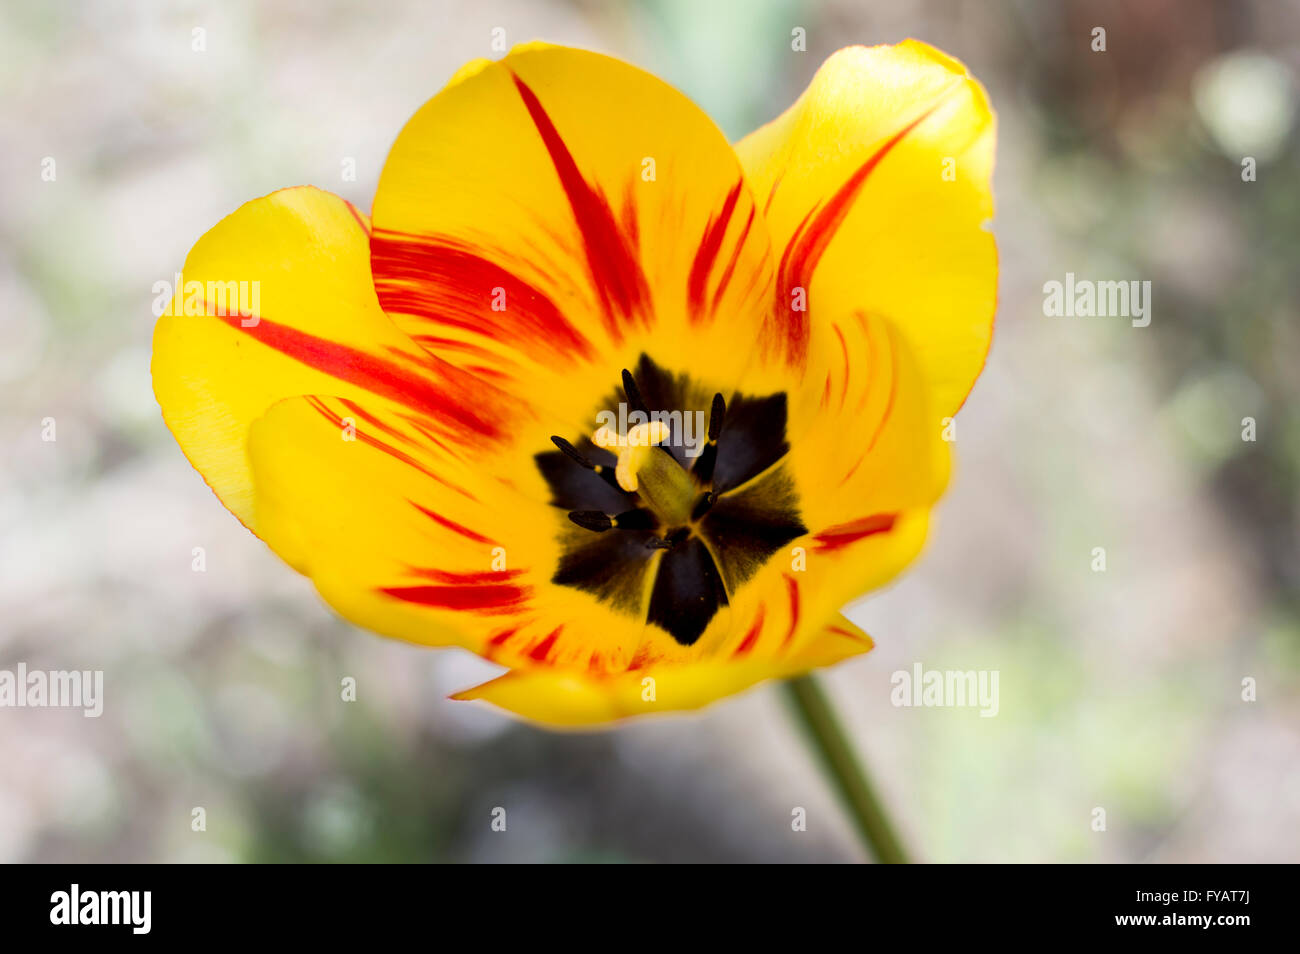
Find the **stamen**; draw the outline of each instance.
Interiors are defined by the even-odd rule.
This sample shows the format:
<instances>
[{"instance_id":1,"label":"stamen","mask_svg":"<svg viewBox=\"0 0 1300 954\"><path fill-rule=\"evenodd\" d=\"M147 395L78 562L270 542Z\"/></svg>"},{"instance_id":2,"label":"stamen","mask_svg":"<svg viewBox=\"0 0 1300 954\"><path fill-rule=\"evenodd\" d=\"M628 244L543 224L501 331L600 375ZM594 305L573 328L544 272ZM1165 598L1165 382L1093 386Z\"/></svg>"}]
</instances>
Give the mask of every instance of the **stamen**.
<instances>
[{"instance_id":1,"label":"stamen","mask_svg":"<svg viewBox=\"0 0 1300 954\"><path fill-rule=\"evenodd\" d=\"M570 520L579 526L595 532L603 532L610 529L631 530L653 530L657 526L653 513L640 508L634 508L612 517L601 511L573 511L568 514Z\"/></svg>"},{"instance_id":2,"label":"stamen","mask_svg":"<svg viewBox=\"0 0 1300 954\"><path fill-rule=\"evenodd\" d=\"M567 515L572 522L585 529L597 532L603 532L614 527L614 521L610 516L600 511L572 511Z\"/></svg>"},{"instance_id":3,"label":"stamen","mask_svg":"<svg viewBox=\"0 0 1300 954\"><path fill-rule=\"evenodd\" d=\"M692 471L700 483L707 484L712 480L717 458L717 442L724 422L726 411L725 401L721 393L715 393L712 400L708 430L708 441L697 459Z\"/></svg>"},{"instance_id":4,"label":"stamen","mask_svg":"<svg viewBox=\"0 0 1300 954\"><path fill-rule=\"evenodd\" d=\"M711 406L708 433L709 442L716 442L721 431L726 411L726 405L723 396L720 392L714 395Z\"/></svg>"},{"instance_id":5,"label":"stamen","mask_svg":"<svg viewBox=\"0 0 1300 954\"><path fill-rule=\"evenodd\" d=\"M622 490L617 481L615 473L607 466L594 463L578 451L570 442L558 436L551 436L551 442L563 453L580 466L591 471L602 478L607 484L616 489Z\"/></svg>"},{"instance_id":6,"label":"stamen","mask_svg":"<svg viewBox=\"0 0 1300 954\"><path fill-rule=\"evenodd\" d=\"M574 448L572 444L566 440L558 436L552 436L550 439L557 448L581 466L587 469L599 472L601 468L589 460Z\"/></svg>"},{"instance_id":7,"label":"stamen","mask_svg":"<svg viewBox=\"0 0 1300 954\"><path fill-rule=\"evenodd\" d=\"M648 416L649 412L637 385L631 374L627 369L622 369L622 380L627 401L632 410L638 410Z\"/></svg>"}]
</instances>

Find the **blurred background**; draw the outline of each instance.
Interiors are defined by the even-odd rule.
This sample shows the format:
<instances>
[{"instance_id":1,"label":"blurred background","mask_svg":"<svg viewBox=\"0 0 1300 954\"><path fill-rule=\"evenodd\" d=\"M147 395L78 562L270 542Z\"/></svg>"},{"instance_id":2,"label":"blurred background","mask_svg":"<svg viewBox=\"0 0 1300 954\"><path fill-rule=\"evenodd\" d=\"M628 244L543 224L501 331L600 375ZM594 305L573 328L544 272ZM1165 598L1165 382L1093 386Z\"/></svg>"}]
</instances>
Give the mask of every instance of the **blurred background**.
<instances>
[{"instance_id":1,"label":"blurred background","mask_svg":"<svg viewBox=\"0 0 1300 954\"><path fill-rule=\"evenodd\" d=\"M0 28L0 669L104 669L104 716L54 709L0 709L0 861L856 861L864 856L771 684L704 710L585 735L555 735L445 696L485 677L491 667L457 650L424 651L362 633L333 617L310 588L222 509L162 425L148 375L154 282L171 279L197 237L244 201L290 184L315 183L369 209L382 160L401 125L464 61L492 53L492 30L607 51L657 73L697 100L733 139L785 109L835 48L920 37L962 59L988 88L1000 122L995 224L1002 264L997 332L987 369L958 421L956 473L923 558L907 577L849 610L879 648L823 676L916 856L927 861L1300 861L1300 319L1300 169L1296 146L1300 5L1294 2L712 2L144 2L2 2ZM1043 284L1066 274L1152 281L1152 324L1044 317ZM892 707L889 675L920 662L928 669L999 670L1000 712ZM339 701L343 677L357 678L358 702ZM489 827L495 806L509 811L505 834ZM793 807L807 809L807 832L791 831ZM207 572L191 571L193 547L206 548ZM791 51L793 28L806 29L807 52ZM206 832L191 831L192 808L206 809ZM1093 572L1093 547L1106 548L1107 571ZM41 441L44 419L57 420L57 442ZM1091 49L1096 26L1106 29L1106 52ZM1242 158L1255 159L1255 181L1242 181ZM1257 700L1242 701L1244 678L1256 680ZM356 182L341 179L344 159L355 158Z\"/></svg>"}]
</instances>

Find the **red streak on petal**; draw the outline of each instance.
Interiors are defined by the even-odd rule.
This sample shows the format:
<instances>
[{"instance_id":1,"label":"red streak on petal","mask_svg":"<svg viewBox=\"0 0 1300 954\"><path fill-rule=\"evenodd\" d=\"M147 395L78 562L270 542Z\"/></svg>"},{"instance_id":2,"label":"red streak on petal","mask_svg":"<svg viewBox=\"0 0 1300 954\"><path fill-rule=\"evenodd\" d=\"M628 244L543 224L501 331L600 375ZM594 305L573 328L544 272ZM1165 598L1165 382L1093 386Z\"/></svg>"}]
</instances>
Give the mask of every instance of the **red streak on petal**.
<instances>
[{"instance_id":1,"label":"red streak on petal","mask_svg":"<svg viewBox=\"0 0 1300 954\"><path fill-rule=\"evenodd\" d=\"M785 329L785 353L792 364L801 366L806 360L810 328L807 311L795 311L790 308L791 294L796 287L802 287L806 293L813 274L826 249L847 216L866 181L879 164L900 141L938 108L938 102L883 143L849 178L824 205L812 208L801 222L783 253L779 270L772 320Z\"/></svg>"},{"instance_id":2,"label":"red streak on petal","mask_svg":"<svg viewBox=\"0 0 1300 954\"><path fill-rule=\"evenodd\" d=\"M389 587L381 587L378 591L406 602L419 604L431 608L470 612L486 615L494 615L512 612L523 604L532 592L529 588L506 584L493 585L460 585L438 586L432 585Z\"/></svg>"},{"instance_id":3,"label":"red streak on petal","mask_svg":"<svg viewBox=\"0 0 1300 954\"><path fill-rule=\"evenodd\" d=\"M866 455L864 453L856 460L840 481L839 486L842 486L848 482L858 470L861 465L866 459Z\"/></svg>"},{"instance_id":4,"label":"red streak on petal","mask_svg":"<svg viewBox=\"0 0 1300 954\"><path fill-rule=\"evenodd\" d=\"M843 333L838 325L831 325L837 337L842 352L843 376L841 387L840 404L840 409L843 408L845 398L848 392L848 386L850 374L850 364L848 347Z\"/></svg>"},{"instance_id":5,"label":"red streak on petal","mask_svg":"<svg viewBox=\"0 0 1300 954\"><path fill-rule=\"evenodd\" d=\"M368 411L363 407L355 402L347 399L339 399L339 403L343 405L352 415L364 421L372 427L386 434L399 440L408 441L409 437L403 433L394 426Z\"/></svg>"},{"instance_id":6,"label":"red streak on petal","mask_svg":"<svg viewBox=\"0 0 1300 954\"><path fill-rule=\"evenodd\" d=\"M357 428L353 434L359 442L376 449L410 467L443 486L471 500L477 500L471 493L443 477L408 454ZM331 411L321 398L314 396L306 396L308 403L334 426L340 428L344 427L344 417ZM410 443L407 437L389 425L379 422L372 425L393 436ZM374 422L378 421L354 403L340 399L341 404L349 405L354 414Z\"/></svg>"},{"instance_id":7,"label":"red streak on petal","mask_svg":"<svg viewBox=\"0 0 1300 954\"><path fill-rule=\"evenodd\" d=\"M754 623L742 641L738 646L733 655L739 657L749 652L754 646L763 627L765 615L765 604L760 604Z\"/></svg>"},{"instance_id":8,"label":"red streak on petal","mask_svg":"<svg viewBox=\"0 0 1300 954\"><path fill-rule=\"evenodd\" d=\"M637 215L636 196L636 184L635 180L629 180L625 185L623 200L622 230L627 239L629 248L637 249L639 245L639 223Z\"/></svg>"},{"instance_id":9,"label":"red streak on petal","mask_svg":"<svg viewBox=\"0 0 1300 954\"><path fill-rule=\"evenodd\" d=\"M545 661L564 626L559 626L539 643L530 650L528 654L531 658L537 661Z\"/></svg>"},{"instance_id":10,"label":"red streak on petal","mask_svg":"<svg viewBox=\"0 0 1300 954\"><path fill-rule=\"evenodd\" d=\"M469 365L464 369L470 372L481 378L494 378L503 382L510 380L510 376L499 369L483 366Z\"/></svg>"},{"instance_id":11,"label":"red streak on petal","mask_svg":"<svg viewBox=\"0 0 1300 954\"><path fill-rule=\"evenodd\" d=\"M755 208L751 203L750 212L745 225L734 247L730 260L721 277L713 298L712 307L715 314L719 309L719 304L733 276L754 221L756 212Z\"/></svg>"},{"instance_id":12,"label":"red streak on petal","mask_svg":"<svg viewBox=\"0 0 1300 954\"><path fill-rule=\"evenodd\" d=\"M789 629L782 643L783 651L793 639L797 628L800 612L800 595L797 581L788 574L782 574L787 586L790 603L790 611L791 619Z\"/></svg>"},{"instance_id":13,"label":"red streak on petal","mask_svg":"<svg viewBox=\"0 0 1300 954\"><path fill-rule=\"evenodd\" d=\"M421 506L413 501L409 501L414 506L432 520L450 530L473 541L488 545L493 545L494 541L477 533L470 529Z\"/></svg>"},{"instance_id":14,"label":"red streak on petal","mask_svg":"<svg viewBox=\"0 0 1300 954\"><path fill-rule=\"evenodd\" d=\"M485 644L482 653L483 657L493 662L504 645L518 630L516 626L498 632L491 636Z\"/></svg>"},{"instance_id":15,"label":"red streak on petal","mask_svg":"<svg viewBox=\"0 0 1300 954\"><path fill-rule=\"evenodd\" d=\"M889 350L890 362L889 392L884 410L871 439L866 448L840 480L839 486L846 485L875 447L890 419L895 406L898 382L898 343L891 341ZM865 391L858 405L858 411L862 412L870 393ZM858 312L858 318L864 329L868 329L866 318ZM868 367L874 358L874 346L867 360ZM867 336L868 345L871 346L871 336L869 330Z\"/></svg>"},{"instance_id":16,"label":"red streak on petal","mask_svg":"<svg viewBox=\"0 0 1300 954\"><path fill-rule=\"evenodd\" d=\"M705 229L688 278L687 293L693 323L704 318L706 308L706 284L719 252L737 203L744 188L744 182L741 178L730 190L719 212L711 218Z\"/></svg>"},{"instance_id":17,"label":"red streak on petal","mask_svg":"<svg viewBox=\"0 0 1300 954\"><path fill-rule=\"evenodd\" d=\"M412 334L411 338L432 352L460 352L477 355L480 360L484 358L505 363L501 357L481 345L474 342L459 339L427 334Z\"/></svg>"},{"instance_id":18,"label":"red streak on petal","mask_svg":"<svg viewBox=\"0 0 1300 954\"><path fill-rule=\"evenodd\" d=\"M826 552L840 549L860 540L881 533L886 533L892 530L897 520L897 514L887 513L867 516L850 522L833 526L813 536L816 541L814 549L820 552Z\"/></svg>"},{"instance_id":19,"label":"red streak on petal","mask_svg":"<svg viewBox=\"0 0 1300 954\"><path fill-rule=\"evenodd\" d=\"M768 215L777 191L783 178L784 170L777 174L775 179L764 203L763 210L764 217Z\"/></svg>"},{"instance_id":20,"label":"red streak on petal","mask_svg":"<svg viewBox=\"0 0 1300 954\"><path fill-rule=\"evenodd\" d=\"M371 229L362 215L356 207L350 202L345 202L348 210L359 226L367 235L371 235Z\"/></svg>"},{"instance_id":21,"label":"red streak on petal","mask_svg":"<svg viewBox=\"0 0 1300 954\"><path fill-rule=\"evenodd\" d=\"M513 80L547 150L568 200L584 242L586 257L593 280L605 306L603 320L612 337L621 341L620 318L639 319L644 323L650 319L648 304L650 296L640 265L631 251L603 194L585 180L566 144L533 91L519 76L512 74Z\"/></svg>"},{"instance_id":22,"label":"red streak on petal","mask_svg":"<svg viewBox=\"0 0 1300 954\"><path fill-rule=\"evenodd\" d=\"M892 414L894 408L897 390L898 378L898 368L897 364L898 350L898 342L892 342L890 349L890 389L885 409L881 419L873 436L866 449L866 453L870 453L874 448Z\"/></svg>"},{"instance_id":23,"label":"red streak on petal","mask_svg":"<svg viewBox=\"0 0 1300 954\"><path fill-rule=\"evenodd\" d=\"M376 291L381 307L390 314L411 315L438 326L460 328L530 354L544 352L553 359L591 358L595 352L593 345L544 293L475 248L451 236L410 234L380 229L371 241L371 259ZM492 310L499 288L504 295L504 310Z\"/></svg>"},{"instance_id":24,"label":"red streak on petal","mask_svg":"<svg viewBox=\"0 0 1300 954\"><path fill-rule=\"evenodd\" d=\"M650 651L647 647L641 647L636 650L632 660L627 665L628 672L642 669L651 664L654 660L651 658Z\"/></svg>"},{"instance_id":25,"label":"red streak on petal","mask_svg":"<svg viewBox=\"0 0 1300 954\"><path fill-rule=\"evenodd\" d=\"M436 382L432 373L419 374L381 357L262 317L248 326L238 313L232 315L214 315L234 329L299 362L337 379L352 384L427 415L452 422L459 428L494 439L504 436L494 416L477 414L473 408L481 406L471 400L466 381L455 380L451 366L429 365L421 370L440 373Z\"/></svg>"},{"instance_id":26,"label":"red streak on petal","mask_svg":"<svg viewBox=\"0 0 1300 954\"><path fill-rule=\"evenodd\" d=\"M505 571L458 572L432 568L418 568L411 568L411 572L416 576L439 583L455 585L479 585L500 584L517 578L526 571L520 569Z\"/></svg>"},{"instance_id":27,"label":"red streak on petal","mask_svg":"<svg viewBox=\"0 0 1300 954\"><path fill-rule=\"evenodd\" d=\"M809 327L807 313L807 292L806 279L791 263L791 257L797 251L809 222L817 211L815 207L807 212L796 229L792 239L783 252L777 274L772 313L764 328L763 340L781 342L781 334L784 333L783 348L789 363L801 366L806 358ZM792 306L794 289L801 287L804 292L804 311L795 310Z\"/></svg>"}]
</instances>

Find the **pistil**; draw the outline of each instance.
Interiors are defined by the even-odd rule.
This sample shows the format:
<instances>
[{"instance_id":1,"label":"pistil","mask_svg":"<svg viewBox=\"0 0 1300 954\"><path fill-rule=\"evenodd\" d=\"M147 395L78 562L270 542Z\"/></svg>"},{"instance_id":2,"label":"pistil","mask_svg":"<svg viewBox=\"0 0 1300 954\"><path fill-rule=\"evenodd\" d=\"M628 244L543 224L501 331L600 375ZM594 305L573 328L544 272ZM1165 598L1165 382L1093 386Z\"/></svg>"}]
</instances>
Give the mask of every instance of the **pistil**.
<instances>
[{"instance_id":1,"label":"pistil","mask_svg":"<svg viewBox=\"0 0 1300 954\"><path fill-rule=\"evenodd\" d=\"M615 471L620 488L636 493L664 526L675 527L685 525L690 519L697 489L689 474L670 453L657 445L670 435L669 427L662 421L652 421L632 427L626 435L620 435L607 427L601 427L592 437L592 443L619 455Z\"/></svg>"}]
</instances>

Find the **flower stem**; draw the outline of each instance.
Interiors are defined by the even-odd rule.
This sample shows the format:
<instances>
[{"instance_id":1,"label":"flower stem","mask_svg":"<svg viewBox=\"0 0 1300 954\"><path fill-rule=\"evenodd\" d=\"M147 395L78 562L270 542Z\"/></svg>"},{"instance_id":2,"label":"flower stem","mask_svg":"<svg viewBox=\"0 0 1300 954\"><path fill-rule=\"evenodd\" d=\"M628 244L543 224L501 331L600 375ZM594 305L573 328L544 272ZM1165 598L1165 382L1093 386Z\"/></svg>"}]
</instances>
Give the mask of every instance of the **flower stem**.
<instances>
[{"instance_id":1,"label":"flower stem","mask_svg":"<svg viewBox=\"0 0 1300 954\"><path fill-rule=\"evenodd\" d=\"M896 864L909 862L868 777L854 751L827 696L813 675L808 674L785 681L784 688L791 703L867 847L879 862Z\"/></svg>"}]
</instances>

